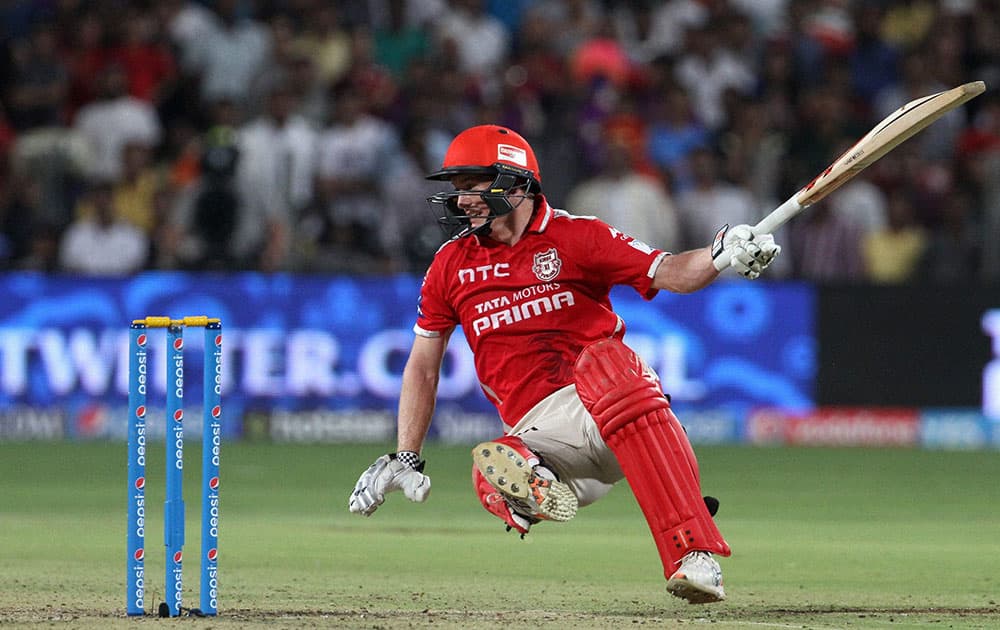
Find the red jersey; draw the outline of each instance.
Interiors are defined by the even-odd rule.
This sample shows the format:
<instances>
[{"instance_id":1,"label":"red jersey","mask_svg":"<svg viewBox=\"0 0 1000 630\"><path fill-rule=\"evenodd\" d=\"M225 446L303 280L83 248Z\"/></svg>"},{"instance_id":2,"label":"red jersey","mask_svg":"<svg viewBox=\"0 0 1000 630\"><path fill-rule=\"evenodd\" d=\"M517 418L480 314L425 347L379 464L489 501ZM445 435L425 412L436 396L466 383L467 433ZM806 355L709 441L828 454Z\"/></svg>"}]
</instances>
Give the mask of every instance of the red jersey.
<instances>
[{"instance_id":1,"label":"red jersey","mask_svg":"<svg viewBox=\"0 0 1000 630\"><path fill-rule=\"evenodd\" d=\"M536 214L523 237L512 247L485 237L472 236L448 241L437 253L424 278L414 330L419 336L436 336L460 324L475 357L477 375L484 393L496 406L504 422L511 427L538 402L555 391L574 382L573 366L582 348L598 340L624 336L625 324L613 310L608 295L613 285L630 285L648 300L658 292L651 288L652 278L665 253L652 248L593 217L580 217L553 208L539 195Z\"/></svg>"}]
</instances>

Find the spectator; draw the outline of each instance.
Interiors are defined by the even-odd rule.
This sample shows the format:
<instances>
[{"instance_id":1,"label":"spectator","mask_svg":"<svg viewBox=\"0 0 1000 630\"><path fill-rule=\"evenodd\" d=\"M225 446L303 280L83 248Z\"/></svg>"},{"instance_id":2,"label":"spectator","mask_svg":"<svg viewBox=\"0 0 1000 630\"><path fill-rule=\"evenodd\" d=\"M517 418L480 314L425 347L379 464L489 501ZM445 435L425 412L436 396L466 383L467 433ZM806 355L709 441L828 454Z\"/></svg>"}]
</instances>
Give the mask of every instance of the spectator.
<instances>
[{"instance_id":1,"label":"spectator","mask_svg":"<svg viewBox=\"0 0 1000 630\"><path fill-rule=\"evenodd\" d=\"M860 226L865 237L873 233L886 230L888 223L888 203L886 195L880 187L873 182L880 172L873 168L856 176L845 184L825 201L830 204L833 212ZM841 155L853 146L853 140L844 140L835 150L835 155ZM882 165L891 165L892 157L885 159ZM908 209L911 213L915 210L911 202ZM913 220L919 223L919 217L914 213ZM887 185L887 189L894 188Z\"/></svg>"},{"instance_id":2,"label":"spectator","mask_svg":"<svg viewBox=\"0 0 1000 630\"><path fill-rule=\"evenodd\" d=\"M81 135L64 127L48 127L19 134L9 155L11 178L30 178L40 185L39 191L40 199L32 218L32 222L53 227L57 231L63 229L72 220L76 194L90 157L87 144Z\"/></svg>"},{"instance_id":3,"label":"spectator","mask_svg":"<svg viewBox=\"0 0 1000 630\"><path fill-rule=\"evenodd\" d=\"M805 6L800 25L803 35L812 40L827 58L844 58L852 52L856 43L855 36L855 25L848 10L848 3L841 0L819 0L815 2L806 2L800 3Z\"/></svg>"},{"instance_id":4,"label":"spectator","mask_svg":"<svg viewBox=\"0 0 1000 630\"><path fill-rule=\"evenodd\" d=\"M492 15L499 19L509 33L516 33L521 27L522 22L529 8L534 4L536 4L536 0L487 0L488 12Z\"/></svg>"},{"instance_id":5,"label":"spectator","mask_svg":"<svg viewBox=\"0 0 1000 630\"><path fill-rule=\"evenodd\" d=\"M795 103L798 97L800 86L795 69L795 59L791 48L788 43L779 40L765 43L753 93L753 97L763 104L765 116L769 124L785 135L794 128L797 114Z\"/></svg>"},{"instance_id":6,"label":"spectator","mask_svg":"<svg viewBox=\"0 0 1000 630\"><path fill-rule=\"evenodd\" d=\"M313 59L303 54L295 53L289 61L289 65L285 69L288 85L295 102L295 108L293 113L305 120L312 128L319 129L328 122L330 113L329 89L320 79Z\"/></svg>"},{"instance_id":7,"label":"spectator","mask_svg":"<svg viewBox=\"0 0 1000 630\"><path fill-rule=\"evenodd\" d=\"M291 244L291 232L302 210L312 199L316 165L318 134L305 119L294 113L296 101L287 77L276 76L267 91L266 112L240 129L237 134L238 162L235 181L241 198L240 212L253 219L240 221L241 230L235 238L245 246L245 255L261 244L264 249L258 262L262 270L279 270L286 262ZM266 234L260 234L263 225L267 225Z\"/></svg>"},{"instance_id":8,"label":"spectator","mask_svg":"<svg viewBox=\"0 0 1000 630\"><path fill-rule=\"evenodd\" d=\"M778 37L788 29L788 19L787 14L790 0L728 0L729 5L739 10L749 18L754 31L761 37L768 40Z\"/></svg>"},{"instance_id":9,"label":"spectator","mask_svg":"<svg viewBox=\"0 0 1000 630\"><path fill-rule=\"evenodd\" d=\"M919 262L918 267L928 280L936 283L950 285L966 283L980 274L981 260L981 235L989 233L982 230L972 214L972 197L965 191L956 191L943 199L942 218L942 225L931 233L924 257Z\"/></svg>"},{"instance_id":10,"label":"spectator","mask_svg":"<svg viewBox=\"0 0 1000 630\"><path fill-rule=\"evenodd\" d=\"M690 28L686 33L684 53L680 56L675 69L677 81L689 94L701 121L713 132L726 126L726 112L723 99L725 92L731 89L741 94L748 94L756 83L756 76L748 64L749 60L738 58L720 44L709 27Z\"/></svg>"},{"instance_id":11,"label":"spectator","mask_svg":"<svg viewBox=\"0 0 1000 630\"><path fill-rule=\"evenodd\" d=\"M297 37L294 45L300 53L313 60L316 66L317 76L321 84L326 87L336 84L351 70L351 37L342 22L337 3L321 3L311 14L302 31Z\"/></svg>"},{"instance_id":12,"label":"spectator","mask_svg":"<svg viewBox=\"0 0 1000 630\"><path fill-rule=\"evenodd\" d=\"M367 113L363 96L354 85L342 84L335 92L335 117L331 125L322 132L319 141L318 183L320 205L332 226L356 225L373 234L377 233L382 213L382 202L377 184L384 177L384 170L392 162L398 143L394 129L386 122Z\"/></svg>"},{"instance_id":13,"label":"spectator","mask_svg":"<svg viewBox=\"0 0 1000 630\"><path fill-rule=\"evenodd\" d=\"M692 176L689 160L691 153L696 150L710 148L712 136L705 127L701 124L691 106L689 94L677 86L665 85L657 91L664 95L653 103L653 111L648 138L648 151L650 159L664 174L672 189L678 194L687 190L693 185Z\"/></svg>"},{"instance_id":14,"label":"spectator","mask_svg":"<svg viewBox=\"0 0 1000 630\"><path fill-rule=\"evenodd\" d=\"M68 108L67 115L71 121L80 107L98 98L99 94L97 89L102 71L108 62L109 52L107 45L108 36L104 22L97 10L88 10L75 18L75 27L70 35L68 44L62 53L67 65L69 86L66 103Z\"/></svg>"},{"instance_id":15,"label":"spectator","mask_svg":"<svg viewBox=\"0 0 1000 630\"><path fill-rule=\"evenodd\" d=\"M898 284L910 281L919 268L922 275L927 276L927 269L919 264L928 245L928 237L923 227L917 223L913 207L907 196L902 191L896 191L889 198L887 224L882 228L876 228L863 237L862 252L864 258L866 277L876 283L883 284Z\"/></svg>"},{"instance_id":16,"label":"spectator","mask_svg":"<svg viewBox=\"0 0 1000 630\"><path fill-rule=\"evenodd\" d=\"M60 271L59 255L60 249L60 239L61 231L59 227L44 221L35 221L30 227L30 237L28 255L15 262L14 268L18 270L47 273L55 273Z\"/></svg>"},{"instance_id":17,"label":"spectator","mask_svg":"<svg viewBox=\"0 0 1000 630\"><path fill-rule=\"evenodd\" d=\"M151 12L134 7L126 11L121 29L121 43L110 52L110 62L121 64L126 74L129 94L134 97L156 105L166 97L171 89L177 73L176 63L170 50L164 43L160 29Z\"/></svg>"},{"instance_id":18,"label":"spectator","mask_svg":"<svg viewBox=\"0 0 1000 630\"><path fill-rule=\"evenodd\" d=\"M382 181L382 192L385 209L379 228L379 233L382 249L391 256L394 269L419 273L425 271L433 256L444 240L444 231L436 222L437 215L431 209L426 199L441 191L440 182L426 180L425 174L435 171L444 155L434 148L442 133L417 120L405 129L402 138L402 149L396 156ZM445 136L447 142L451 137Z\"/></svg>"},{"instance_id":19,"label":"spectator","mask_svg":"<svg viewBox=\"0 0 1000 630\"><path fill-rule=\"evenodd\" d=\"M201 42L212 35L219 27L217 16L202 4L192 0L160 0L156 5L156 21L164 25L172 45L177 49L179 57L178 62L185 71L196 71L196 54Z\"/></svg>"},{"instance_id":20,"label":"spectator","mask_svg":"<svg viewBox=\"0 0 1000 630\"><path fill-rule=\"evenodd\" d=\"M404 0L404 22L407 27L425 28L437 22L445 13L449 9L448 0ZM389 5L392 0L367 0L367 22L375 29L385 29L390 21L390 9ZM503 0L505 5L515 5L519 2L532 1L534 0Z\"/></svg>"},{"instance_id":21,"label":"spectator","mask_svg":"<svg viewBox=\"0 0 1000 630\"><path fill-rule=\"evenodd\" d=\"M882 39L880 31L885 8L875 5L863 4L854 9L854 21L858 29L856 43L849 60L853 86L857 95L866 103L870 103L879 92L898 82L899 78L899 54L897 49Z\"/></svg>"},{"instance_id":22,"label":"spectator","mask_svg":"<svg viewBox=\"0 0 1000 630\"><path fill-rule=\"evenodd\" d=\"M440 20L436 36L438 45L443 47L457 62L457 67L463 72L475 77L486 77L495 72L500 70L509 52L510 44L510 36L502 22L485 12L485 0L450 0L450 11L444 14Z\"/></svg>"},{"instance_id":23,"label":"spectator","mask_svg":"<svg viewBox=\"0 0 1000 630\"><path fill-rule=\"evenodd\" d=\"M901 81L888 86L878 92L875 97L874 104L875 119L880 120L911 100L947 89L954 86L946 85L935 79L932 70L933 63L923 50L915 50L905 56L902 63ZM959 109L946 114L912 140L912 144L920 148L921 158L935 160L952 159L958 136L964 127L965 113Z\"/></svg>"},{"instance_id":24,"label":"spectator","mask_svg":"<svg viewBox=\"0 0 1000 630\"><path fill-rule=\"evenodd\" d=\"M655 248L681 251L677 212L671 199L659 180L636 171L631 149L623 143L611 141L608 145L608 153L603 170L595 176L580 183L569 195L566 206L581 214L596 216L625 233Z\"/></svg>"},{"instance_id":25,"label":"spectator","mask_svg":"<svg viewBox=\"0 0 1000 630\"><path fill-rule=\"evenodd\" d=\"M140 229L118 217L118 212L114 205L111 181L93 181L86 198L93 209L93 216L81 216L69 226L62 238L59 249L60 268L66 271L88 275L123 275L137 272L145 266L149 252L149 239Z\"/></svg>"},{"instance_id":26,"label":"spectator","mask_svg":"<svg viewBox=\"0 0 1000 630\"><path fill-rule=\"evenodd\" d=\"M267 57L255 71L247 98L241 108L243 116L248 120L258 117L265 109L265 103L272 85L278 81L287 81L293 60L301 54L296 44L296 26L292 15L284 10L272 14L262 23L266 27L270 44L270 51Z\"/></svg>"},{"instance_id":27,"label":"spectator","mask_svg":"<svg viewBox=\"0 0 1000 630\"><path fill-rule=\"evenodd\" d=\"M993 235L1000 234L1000 150L994 150L985 156L983 169L988 176L988 184L983 191L983 234ZM1000 282L1000 246L994 238L983 238L983 262L982 275L985 280L993 282Z\"/></svg>"},{"instance_id":28,"label":"spectator","mask_svg":"<svg viewBox=\"0 0 1000 630\"><path fill-rule=\"evenodd\" d=\"M630 58L636 63L645 64L653 63L656 59L675 54L679 51L684 39L684 32L687 28L699 26L708 18L708 10L703 4L692 0L672 0L662 3L645 2L631 3L614 3L611 16L616 38L622 43Z\"/></svg>"},{"instance_id":29,"label":"spectator","mask_svg":"<svg viewBox=\"0 0 1000 630\"><path fill-rule=\"evenodd\" d=\"M219 0L213 4L217 19L208 30L197 39L190 42L185 67L200 77L199 95L206 103L221 99L231 100L243 108L247 107L254 80L267 63L272 53L272 43L267 27L255 19L252 12L247 15L240 14L241 4L238 0Z\"/></svg>"},{"instance_id":30,"label":"spectator","mask_svg":"<svg viewBox=\"0 0 1000 630\"><path fill-rule=\"evenodd\" d=\"M797 107L798 115L794 128L788 131L788 153L782 170L783 190L789 193L803 186L830 164L836 156L839 148L852 145L867 129L853 118L852 111L843 91L834 82L830 84L809 89L802 93Z\"/></svg>"},{"instance_id":31,"label":"spectator","mask_svg":"<svg viewBox=\"0 0 1000 630\"><path fill-rule=\"evenodd\" d=\"M40 208L42 201L42 187L41 180L28 176L14 177L4 189L4 196L0 200L0 269L10 269L19 268L30 255L35 228L39 225L44 215Z\"/></svg>"},{"instance_id":32,"label":"spectator","mask_svg":"<svg viewBox=\"0 0 1000 630\"><path fill-rule=\"evenodd\" d=\"M613 36L610 24L601 18L593 29L595 31L576 45L569 57L569 64L574 83L581 85L590 84L597 80L605 80L620 88L627 88L637 80L638 68L631 61L626 50Z\"/></svg>"},{"instance_id":33,"label":"spectator","mask_svg":"<svg viewBox=\"0 0 1000 630\"><path fill-rule=\"evenodd\" d=\"M702 148L692 151L691 158L693 185L678 196L677 201L683 234L680 246L673 249L681 250L688 249L695 244L711 242L721 225L754 224L760 214L749 191L721 180L718 173L719 159L712 150Z\"/></svg>"},{"instance_id":34,"label":"spectator","mask_svg":"<svg viewBox=\"0 0 1000 630\"><path fill-rule=\"evenodd\" d=\"M814 282L855 282L863 279L864 271L861 251L862 227L847 217L835 213L828 201L821 201L792 221L789 227L787 241L795 277Z\"/></svg>"},{"instance_id":35,"label":"spectator","mask_svg":"<svg viewBox=\"0 0 1000 630\"><path fill-rule=\"evenodd\" d=\"M1000 84L1000 6L996 3L965 3L962 19L968 30L966 57L962 69L969 76L984 80L988 86L995 87ZM952 11L959 12L960 3L952 3Z\"/></svg>"},{"instance_id":36,"label":"spectator","mask_svg":"<svg viewBox=\"0 0 1000 630\"><path fill-rule=\"evenodd\" d=\"M141 142L129 142L123 149L123 170L121 178L112 183L113 206L116 212L116 219L121 219L139 229L151 239L157 226L157 219L154 199L163 182L160 173L152 164L152 148ZM91 218L96 217L97 211L93 204L95 195L84 195L76 209L76 216Z\"/></svg>"},{"instance_id":37,"label":"spectator","mask_svg":"<svg viewBox=\"0 0 1000 630\"><path fill-rule=\"evenodd\" d=\"M399 95L398 85L390 71L375 60L374 39L370 30L360 28L355 30L352 36L352 68L343 82L352 84L363 97L365 111L375 116L387 118Z\"/></svg>"},{"instance_id":38,"label":"spectator","mask_svg":"<svg viewBox=\"0 0 1000 630\"><path fill-rule=\"evenodd\" d=\"M546 14L544 19L555 26L549 33L549 38L554 50L563 58L568 58L585 42L596 36L606 25L601 3L591 0L553 0L545 3L538 3L530 11L538 11Z\"/></svg>"},{"instance_id":39,"label":"spectator","mask_svg":"<svg viewBox=\"0 0 1000 630\"><path fill-rule=\"evenodd\" d=\"M42 23L34 28L30 38L14 40L10 46L11 64L12 68L9 85L4 87L6 94L7 118L14 128L21 131L43 127L53 127L65 124L65 114L69 84L68 70L58 54L56 32L52 24Z\"/></svg>"},{"instance_id":40,"label":"spectator","mask_svg":"<svg viewBox=\"0 0 1000 630\"><path fill-rule=\"evenodd\" d=\"M150 237L154 235L159 219L156 212L156 196L165 183L163 175L153 163L153 147L142 142L128 142L123 149L123 169L121 178L114 187L114 205L120 217L137 227Z\"/></svg>"},{"instance_id":41,"label":"spectator","mask_svg":"<svg viewBox=\"0 0 1000 630\"><path fill-rule=\"evenodd\" d=\"M937 3L922 1L914 2L895 2L891 3L885 15L881 29L882 37L888 42L901 48L914 49L924 42L933 27L938 15Z\"/></svg>"},{"instance_id":42,"label":"spectator","mask_svg":"<svg viewBox=\"0 0 1000 630\"><path fill-rule=\"evenodd\" d=\"M17 136L15 131L9 124L3 107L2 100L0 100L0 198L7 188L11 167L11 154L16 142Z\"/></svg>"},{"instance_id":43,"label":"spectator","mask_svg":"<svg viewBox=\"0 0 1000 630\"><path fill-rule=\"evenodd\" d=\"M127 75L120 64L110 64L103 70L100 87L101 99L84 106L78 113L74 126L89 144L91 156L88 162L88 175L93 178L114 181L122 176L124 148L129 142L138 142L153 146L159 143L161 136L161 126L154 107L148 102L128 95Z\"/></svg>"},{"instance_id":44,"label":"spectator","mask_svg":"<svg viewBox=\"0 0 1000 630\"><path fill-rule=\"evenodd\" d=\"M963 165L971 180L970 187L979 192L981 233L985 235L1000 234L1000 91L988 95L975 119L972 127L968 129L963 139ZM982 264L981 275L984 280L992 282L1000 282L1000 246L995 238L985 237L981 243Z\"/></svg>"},{"instance_id":45,"label":"spectator","mask_svg":"<svg viewBox=\"0 0 1000 630\"><path fill-rule=\"evenodd\" d=\"M885 193L871 181L869 176L861 174L837 190L835 195L831 195L827 200L833 212L860 226L864 235L868 235L874 232L885 230L889 222L888 215L889 211L887 199Z\"/></svg>"},{"instance_id":46,"label":"spectator","mask_svg":"<svg viewBox=\"0 0 1000 630\"><path fill-rule=\"evenodd\" d=\"M567 65L568 59L557 52L551 38L552 31L559 26L544 11L530 10L524 13L520 30L517 34L518 43L513 60L512 69L516 72L522 72L521 81L514 83L523 91L534 94L544 111L545 115L560 114L556 110L567 107L572 98L573 86L565 80L569 70Z\"/></svg>"},{"instance_id":47,"label":"spectator","mask_svg":"<svg viewBox=\"0 0 1000 630\"><path fill-rule=\"evenodd\" d=\"M211 130L205 140L200 160L200 173L197 179L179 191L169 210L158 240L161 247L157 254L161 266L206 270L248 269L254 266L255 256L264 244L266 226L260 218L241 211L246 202L234 180L239 158L234 129L227 127L216 127Z\"/></svg>"},{"instance_id":48,"label":"spectator","mask_svg":"<svg viewBox=\"0 0 1000 630\"><path fill-rule=\"evenodd\" d=\"M981 236L979 240L981 278L988 282L1000 282L1000 245L987 235L1000 234L1000 92L993 90L980 97L979 108L972 120L972 124L963 133L959 141L953 166L958 184L962 189L973 196L972 214L978 224Z\"/></svg>"},{"instance_id":49,"label":"spectator","mask_svg":"<svg viewBox=\"0 0 1000 630\"><path fill-rule=\"evenodd\" d=\"M725 178L746 188L760 207L774 207L783 200L779 191L780 177L787 148L787 139L776 129L767 115L766 105L762 102L749 99L741 99L728 117L732 121L729 127L719 138L718 142L722 155Z\"/></svg>"},{"instance_id":50,"label":"spectator","mask_svg":"<svg viewBox=\"0 0 1000 630\"><path fill-rule=\"evenodd\" d=\"M730 55L744 62L748 71L753 75L757 75L756 60L761 58L766 43L755 35L751 19L747 12L741 9L737 9L732 6L723 9L721 4L710 5L713 12L712 20L716 27L723 49ZM729 90L736 89L741 92L746 90L734 87ZM754 76L754 84L757 76Z\"/></svg>"},{"instance_id":51,"label":"spectator","mask_svg":"<svg viewBox=\"0 0 1000 630\"><path fill-rule=\"evenodd\" d=\"M374 29L374 37L375 59L377 63L389 70L397 80L404 78L408 67L414 58L422 57L429 53L430 42L425 29L417 25L409 25L406 21L406 0L388 0L388 22L385 27Z\"/></svg>"}]
</instances>

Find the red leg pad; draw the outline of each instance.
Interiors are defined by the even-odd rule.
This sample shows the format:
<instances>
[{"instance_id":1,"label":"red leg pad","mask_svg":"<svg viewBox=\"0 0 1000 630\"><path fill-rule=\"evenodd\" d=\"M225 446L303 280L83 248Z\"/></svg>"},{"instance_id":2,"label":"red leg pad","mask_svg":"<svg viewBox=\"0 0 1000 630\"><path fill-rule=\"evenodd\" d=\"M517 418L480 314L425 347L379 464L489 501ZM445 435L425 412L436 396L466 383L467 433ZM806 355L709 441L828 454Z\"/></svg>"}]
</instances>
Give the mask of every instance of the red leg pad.
<instances>
[{"instance_id":1,"label":"red leg pad","mask_svg":"<svg viewBox=\"0 0 1000 630\"><path fill-rule=\"evenodd\" d=\"M511 528L523 535L529 531L524 522L518 522L514 517L509 506L504 499L481 473L477 467L472 465L472 483L478 498L485 509L502 520ZM513 436L503 436L492 441L502 443L517 451L528 460L531 465L539 464L538 456L527 447L520 438Z\"/></svg>"},{"instance_id":2,"label":"red leg pad","mask_svg":"<svg viewBox=\"0 0 1000 630\"><path fill-rule=\"evenodd\" d=\"M715 524L702 499L696 459L682 426L672 412L655 376L635 353L618 339L599 341L585 348L575 363L575 376L578 395L596 422L603 438L616 457L647 520L668 577L675 571L677 562L687 553L697 550L728 556L731 551Z\"/></svg>"}]
</instances>

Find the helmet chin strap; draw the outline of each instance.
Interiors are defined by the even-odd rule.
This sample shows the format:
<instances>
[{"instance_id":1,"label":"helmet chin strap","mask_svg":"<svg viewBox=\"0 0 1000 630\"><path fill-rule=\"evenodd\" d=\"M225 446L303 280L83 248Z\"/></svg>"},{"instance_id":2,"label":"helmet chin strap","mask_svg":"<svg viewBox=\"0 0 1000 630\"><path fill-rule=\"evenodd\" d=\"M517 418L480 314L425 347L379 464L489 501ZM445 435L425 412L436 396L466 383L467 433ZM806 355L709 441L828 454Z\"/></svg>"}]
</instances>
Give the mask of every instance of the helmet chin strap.
<instances>
[{"instance_id":1,"label":"helmet chin strap","mask_svg":"<svg viewBox=\"0 0 1000 630\"><path fill-rule=\"evenodd\" d=\"M469 224L463 229L453 236L453 238L463 238L469 236L488 236L492 231L492 222L499 217L493 216L482 217L485 219L483 224L477 227L472 227L471 220L465 220Z\"/></svg>"}]
</instances>

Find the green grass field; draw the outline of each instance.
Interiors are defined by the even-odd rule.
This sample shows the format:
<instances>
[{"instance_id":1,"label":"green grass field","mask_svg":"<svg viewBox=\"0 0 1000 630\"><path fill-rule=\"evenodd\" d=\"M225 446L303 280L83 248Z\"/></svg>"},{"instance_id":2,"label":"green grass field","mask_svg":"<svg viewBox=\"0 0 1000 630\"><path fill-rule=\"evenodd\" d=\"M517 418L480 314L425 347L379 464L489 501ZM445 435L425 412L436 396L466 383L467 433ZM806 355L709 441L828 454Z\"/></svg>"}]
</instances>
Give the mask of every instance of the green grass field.
<instances>
[{"instance_id":1,"label":"green grass field","mask_svg":"<svg viewBox=\"0 0 1000 630\"><path fill-rule=\"evenodd\" d=\"M149 624L212 628L500 628L504 627L577 628L691 627L709 623L712 628L999 628L1000 620L1000 453L799 449L699 448L704 489L723 500L717 519L735 554L723 562L729 600L716 605L692 606L668 596L652 541L626 484L567 524L541 524L523 542L480 508L469 486L469 448L430 447L426 453L434 486L429 502L415 506L396 494L369 520L347 513L347 497L357 477L385 445L296 446L225 444L223 454L220 617L213 619L125 618L125 444L0 443L0 627L129 628ZM163 596L162 507L162 448L154 448L147 475L147 610L152 611ZM199 540L198 465L188 467L185 605L196 606ZM189 462L201 462L193 444L186 453Z\"/></svg>"}]
</instances>

